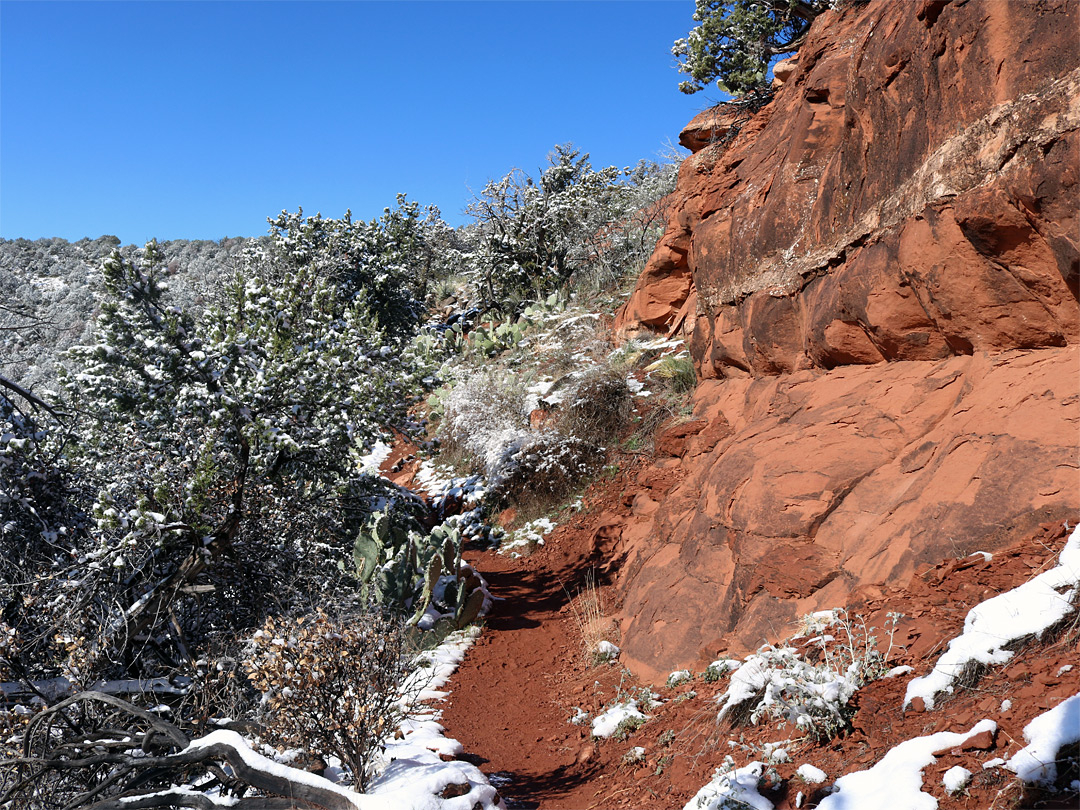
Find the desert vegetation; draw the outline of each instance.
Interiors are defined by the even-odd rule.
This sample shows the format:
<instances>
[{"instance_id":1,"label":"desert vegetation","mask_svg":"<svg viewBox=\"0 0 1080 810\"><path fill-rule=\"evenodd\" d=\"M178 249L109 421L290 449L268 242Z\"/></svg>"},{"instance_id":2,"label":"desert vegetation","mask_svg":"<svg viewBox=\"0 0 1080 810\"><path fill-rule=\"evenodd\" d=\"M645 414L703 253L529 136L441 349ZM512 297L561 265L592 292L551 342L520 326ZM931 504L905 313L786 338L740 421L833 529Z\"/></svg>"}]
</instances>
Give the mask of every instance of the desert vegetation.
<instances>
[{"instance_id":1,"label":"desert vegetation","mask_svg":"<svg viewBox=\"0 0 1080 810\"><path fill-rule=\"evenodd\" d=\"M0 538L3 548L0 678L7 682L9 747L1 790L11 807L81 806L135 795L142 806L172 806L185 780L198 779L203 793L242 796L283 789L258 768L235 767L255 741L338 764L344 778L362 791L378 769L384 742L409 713L416 654L478 618L486 601L483 582L462 559L462 534L454 524L438 522L420 498L362 470L363 455L391 429L421 439L426 428L409 409L442 385L439 436L460 464L486 477L485 511L540 491L547 502L565 498L602 463L603 443L615 440L630 411L625 369L608 364L606 336L586 317L584 333L564 324L569 302L638 271L658 234L662 199L673 178L671 166L592 169L587 154L557 146L537 181L516 170L488 186L469 208L475 222L457 231L405 196L371 222L282 212L262 239L120 247L112 237L77 243L18 240L2 244L3 285L12 292L2 312L7 358L0 389ZM512 354L547 339L574 372L561 381L564 403L549 429L532 430L527 392L508 372ZM592 365L564 358L585 334ZM208 743L218 727L248 735ZM122 729L130 742L108 742L108 729Z\"/></svg>"}]
</instances>

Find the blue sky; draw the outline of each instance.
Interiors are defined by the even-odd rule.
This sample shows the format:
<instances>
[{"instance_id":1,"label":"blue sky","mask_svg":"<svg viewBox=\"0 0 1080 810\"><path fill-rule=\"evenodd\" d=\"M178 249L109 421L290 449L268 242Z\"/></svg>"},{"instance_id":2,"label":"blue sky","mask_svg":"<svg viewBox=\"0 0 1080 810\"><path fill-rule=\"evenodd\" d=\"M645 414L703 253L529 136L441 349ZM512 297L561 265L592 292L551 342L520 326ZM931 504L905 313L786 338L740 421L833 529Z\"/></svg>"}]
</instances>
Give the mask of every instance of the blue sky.
<instances>
[{"instance_id":1,"label":"blue sky","mask_svg":"<svg viewBox=\"0 0 1080 810\"><path fill-rule=\"evenodd\" d=\"M618 2L150 2L32 2L0 0L0 237L81 237L114 234L126 243L157 239L250 236L267 232L266 218L284 209L368 218L376 216L402 191L421 203L438 205L450 223L459 225L469 195L516 166L535 173L555 144L570 141L592 155L593 165L628 165L655 156L695 113L720 97L681 95L670 45L692 27L693 0Z\"/></svg>"}]
</instances>

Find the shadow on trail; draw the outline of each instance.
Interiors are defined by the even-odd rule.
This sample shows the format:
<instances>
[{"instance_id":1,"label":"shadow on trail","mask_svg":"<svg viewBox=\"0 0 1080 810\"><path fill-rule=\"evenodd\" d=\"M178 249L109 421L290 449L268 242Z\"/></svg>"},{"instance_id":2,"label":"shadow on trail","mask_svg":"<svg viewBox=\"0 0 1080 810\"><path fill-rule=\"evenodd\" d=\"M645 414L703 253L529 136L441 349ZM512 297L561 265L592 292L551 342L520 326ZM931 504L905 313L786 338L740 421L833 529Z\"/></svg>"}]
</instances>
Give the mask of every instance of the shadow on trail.
<instances>
[{"instance_id":1,"label":"shadow on trail","mask_svg":"<svg viewBox=\"0 0 1080 810\"><path fill-rule=\"evenodd\" d=\"M560 581L548 571L493 572L485 574L492 594L499 599L487 619L487 627L499 631L520 629L539 625L537 618L559 612L571 599Z\"/></svg>"},{"instance_id":2,"label":"shadow on trail","mask_svg":"<svg viewBox=\"0 0 1080 810\"><path fill-rule=\"evenodd\" d=\"M515 781L498 788L500 794L506 801L508 810L533 810L540 807L549 808L553 802L560 805L560 798L568 795L594 779L602 771L597 765L579 766L561 766L546 774L522 776L521 783ZM575 806L569 810L579 810ZM585 810L584 805L580 810Z\"/></svg>"}]
</instances>

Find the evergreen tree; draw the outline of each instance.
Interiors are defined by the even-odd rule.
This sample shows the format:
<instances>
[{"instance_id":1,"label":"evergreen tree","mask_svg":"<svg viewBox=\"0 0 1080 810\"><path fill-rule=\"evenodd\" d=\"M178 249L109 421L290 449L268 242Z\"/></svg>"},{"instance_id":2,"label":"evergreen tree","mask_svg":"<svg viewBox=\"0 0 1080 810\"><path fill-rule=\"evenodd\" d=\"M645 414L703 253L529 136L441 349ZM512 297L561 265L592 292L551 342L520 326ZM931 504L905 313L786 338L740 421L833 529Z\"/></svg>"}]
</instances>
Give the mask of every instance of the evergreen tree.
<instances>
[{"instance_id":1,"label":"evergreen tree","mask_svg":"<svg viewBox=\"0 0 1080 810\"><path fill-rule=\"evenodd\" d=\"M78 464L84 479L98 482L93 547L85 551L86 573L80 588L89 594L80 614L68 618L81 624L88 669L101 671L110 655L120 665L134 638L166 631L178 645L224 625L206 604L202 610L189 596L202 581L233 627L261 620L259 605L290 603L288 573L318 549L345 537L336 524L360 450L388 423L403 415L411 377L368 308L364 289L343 297L315 261L284 269L256 245L251 247L218 304L197 316L169 302L157 246L150 242L140 259L128 261L117 252L104 263L104 287L96 344L71 351L81 368L68 378L68 391L86 417ZM205 581L220 560L237 561L230 570L247 582ZM314 582L308 598L328 586ZM327 583L338 570L323 571Z\"/></svg>"},{"instance_id":2,"label":"evergreen tree","mask_svg":"<svg viewBox=\"0 0 1080 810\"><path fill-rule=\"evenodd\" d=\"M671 53L680 60L679 72L689 75L691 79L680 83L680 91L690 94L697 92L715 82L722 91L738 96L766 87L769 64L775 56L796 51L804 39L812 21L832 4L830 0L696 0L696 9L692 19L699 24L691 30L687 37L677 40Z\"/></svg>"}]
</instances>

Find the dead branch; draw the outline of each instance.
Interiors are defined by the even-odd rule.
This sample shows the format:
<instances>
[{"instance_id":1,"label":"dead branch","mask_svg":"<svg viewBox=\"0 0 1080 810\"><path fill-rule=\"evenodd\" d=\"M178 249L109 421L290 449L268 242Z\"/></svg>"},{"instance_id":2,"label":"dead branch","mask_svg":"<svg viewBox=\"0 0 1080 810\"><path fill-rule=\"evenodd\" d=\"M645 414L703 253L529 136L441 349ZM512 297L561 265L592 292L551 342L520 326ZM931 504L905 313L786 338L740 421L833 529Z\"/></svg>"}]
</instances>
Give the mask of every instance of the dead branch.
<instances>
[{"instance_id":1,"label":"dead branch","mask_svg":"<svg viewBox=\"0 0 1080 810\"><path fill-rule=\"evenodd\" d=\"M255 753L237 732L220 729L192 742L175 724L119 698L99 692L83 692L46 709L31 719L24 732L20 756L0 761L0 772L17 773L0 796L0 806L15 808L55 807L65 810L129 810L141 808L187 807L209 810L225 806L253 810L358 810L357 795L315 774L282 765ZM253 791L263 795L243 795Z\"/></svg>"}]
</instances>

